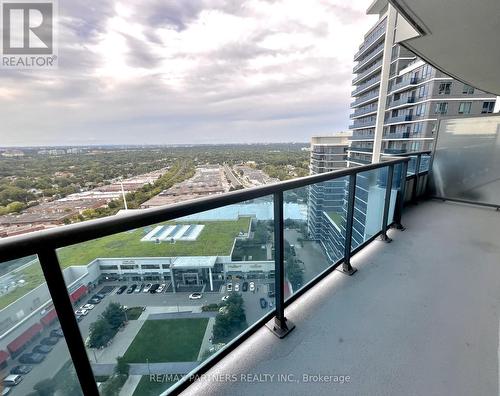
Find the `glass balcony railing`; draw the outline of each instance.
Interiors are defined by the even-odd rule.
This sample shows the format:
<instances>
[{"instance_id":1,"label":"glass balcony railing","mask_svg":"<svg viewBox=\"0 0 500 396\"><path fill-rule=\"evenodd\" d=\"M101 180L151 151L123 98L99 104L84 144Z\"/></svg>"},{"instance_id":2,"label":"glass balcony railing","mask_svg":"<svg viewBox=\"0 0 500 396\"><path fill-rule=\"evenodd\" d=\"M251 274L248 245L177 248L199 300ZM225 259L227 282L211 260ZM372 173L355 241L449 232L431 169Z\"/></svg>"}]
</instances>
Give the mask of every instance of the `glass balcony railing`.
<instances>
[{"instance_id":1,"label":"glass balcony railing","mask_svg":"<svg viewBox=\"0 0 500 396\"><path fill-rule=\"evenodd\" d=\"M398 115L400 116L390 117L386 119L385 124L398 123L407 122L412 120L414 116L410 115Z\"/></svg>"},{"instance_id":2,"label":"glass balcony railing","mask_svg":"<svg viewBox=\"0 0 500 396\"><path fill-rule=\"evenodd\" d=\"M420 79L416 78L417 77L414 77L410 78L406 78L399 82L393 84L390 90L391 92L402 89L403 88L412 88L412 87L420 82Z\"/></svg>"},{"instance_id":3,"label":"glass balcony railing","mask_svg":"<svg viewBox=\"0 0 500 396\"><path fill-rule=\"evenodd\" d=\"M365 37L365 38L364 42L360 45L359 50L355 55L354 58L355 61L372 46L372 44L379 40L384 36L386 31L386 27L385 22L371 32L369 36Z\"/></svg>"},{"instance_id":4,"label":"glass balcony railing","mask_svg":"<svg viewBox=\"0 0 500 396\"><path fill-rule=\"evenodd\" d=\"M379 91L377 90L373 92L371 92L369 93L359 97L353 102L351 103L351 107L354 107L366 102L377 99L379 95Z\"/></svg>"},{"instance_id":5,"label":"glass balcony railing","mask_svg":"<svg viewBox=\"0 0 500 396\"><path fill-rule=\"evenodd\" d=\"M365 54L363 58L359 60L356 66L354 66L353 71L356 72L365 67L368 63L372 61L377 57L381 56L382 52L383 54L384 43L382 43L369 52Z\"/></svg>"},{"instance_id":6,"label":"glass balcony railing","mask_svg":"<svg viewBox=\"0 0 500 396\"><path fill-rule=\"evenodd\" d=\"M357 128L365 128L374 127L375 125L376 120L374 119L362 120L356 119L349 127L350 129Z\"/></svg>"},{"instance_id":7,"label":"glass balcony railing","mask_svg":"<svg viewBox=\"0 0 500 396\"><path fill-rule=\"evenodd\" d=\"M350 275L356 270L350 264L350 256L378 236L386 239L389 224L400 224L407 180L408 158L403 157L378 163L335 171L246 190L242 190L160 208L139 211L0 240L0 258L3 262L0 299L1 311L0 366L8 370L24 364L34 365L31 372L24 372L25 380L12 391L12 395L26 395L43 386L50 387L52 394L117 394L132 372L141 377L136 389L136 394L178 393L197 377L186 373L201 375L264 324L281 338L294 328L284 315L284 308L336 268Z\"/></svg>"},{"instance_id":8,"label":"glass balcony railing","mask_svg":"<svg viewBox=\"0 0 500 396\"><path fill-rule=\"evenodd\" d=\"M368 87L372 86L377 83L380 82L380 75L373 78L371 79L358 86L357 87L353 92L352 90L352 96L355 96L360 93L367 89Z\"/></svg>"},{"instance_id":9,"label":"glass balcony railing","mask_svg":"<svg viewBox=\"0 0 500 396\"><path fill-rule=\"evenodd\" d=\"M403 97L397 100L391 101L388 107L394 107L406 104L410 104L415 102L416 100L417 99L413 96L408 96L410 97Z\"/></svg>"},{"instance_id":10,"label":"glass balcony railing","mask_svg":"<svg viewBox=\"0 0 500 396\"><path fill-rule=\"evenodd\" d=\"M382 60L379 60L366 69L359 73L357 75L353 80L351 83L356 84L365 78L369 76L377 70L382 67Z\"/></svg>"}]
</instances>

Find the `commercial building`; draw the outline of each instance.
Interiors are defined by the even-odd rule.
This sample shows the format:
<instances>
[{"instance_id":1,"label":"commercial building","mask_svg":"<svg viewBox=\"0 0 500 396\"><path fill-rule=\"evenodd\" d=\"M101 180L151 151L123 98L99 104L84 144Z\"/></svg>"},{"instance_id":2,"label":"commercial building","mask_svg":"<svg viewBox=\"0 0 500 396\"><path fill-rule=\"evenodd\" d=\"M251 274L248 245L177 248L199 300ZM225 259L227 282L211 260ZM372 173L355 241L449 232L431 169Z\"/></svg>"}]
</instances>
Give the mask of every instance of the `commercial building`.
<instances>
[{"instance_id":1,"label":"commercial building","mask_svg":"<svg viewBox=\"0 0 500 396\"><path fill-rule=\"evenodd\" d=\"M352 142L349 152L349 164L354 166L379 161L381 155L427 150L432 148L437 124L440 119L451 116L456 118L493 113L496 97L450 77L422 60L409 50L395 42L396 27L401 18L393 7L388 6L387 2L376 1L368 8L367 13L379 15L379 19L371 29L366 33L363 41L354 57L356 64L353 69L354 75L352 96L354 100L351 104L353 122L349 127L353 131ZM464 46L464 57L468 52Z\"/></svg>"}]
</instances>

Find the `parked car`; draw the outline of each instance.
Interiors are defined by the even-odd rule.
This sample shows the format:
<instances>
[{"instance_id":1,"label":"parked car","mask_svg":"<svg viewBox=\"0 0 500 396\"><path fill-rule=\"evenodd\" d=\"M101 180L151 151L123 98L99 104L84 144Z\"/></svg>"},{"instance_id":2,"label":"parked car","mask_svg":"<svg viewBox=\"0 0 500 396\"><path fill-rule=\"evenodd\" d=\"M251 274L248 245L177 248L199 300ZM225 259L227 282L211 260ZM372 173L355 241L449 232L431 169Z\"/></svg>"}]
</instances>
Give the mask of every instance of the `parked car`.
<instances>
[{"instance_id":1,"label":"parked car","mask_svg":"<svg viewBox=\"0 0 500 396\"><path fill-rule=\"evenodd\" d=\"M18 361L23 364L37 364L41 362L45 359L45 355L38 353L26 353L22 355L21 355Z\"/></svg>"},{"instance_id":2,"label":"parked car","mask_svg":"<svg viewBox=\"0 0 500 396\"><path fill-rule=\"evenodd\" d=\"M89 311L90 310L91 310L96 306L93 304L87 304L83 305L80 309Z\"/></svg>"},{"instance_id":3,"label":"parked car","mask_svg":"<svg viewBox=\"0 0 500 396\"><path fill-rule=\"evenodd\" d=\"M248 291L248 282L243 282L242 285L242 291L244 292Z\"/></svg>"},{"instance_id":4,"label":"parked car","mask_svg":"<svg viewBox=\"0 0 500 396\"><path fill-rule=\"evenodd\" d=\"M222 306L224 307L220 307L218 312L223 315L227 314L228 312L228 307L226 306Z\"/></svg>"},{"instance_id":5,"label":"parked car","mask_svg":"<svg viewBox=\"0 0 500 396\"><path fill-rule=\"evenodd\" d=\"M152 285L153 284L149 283L144 287L143 292L145 293L149 292L152 286Z\"/></svg>"},{"instance_id":6,"label":"parked car","mask_svg":"<svg viewBox=\"0 0 500 396\"><path fill-rule=\"evenodd\" d=\"M49 345L38 345L34 347L32 352L35 353L47 354L51 352L53 348L53 346Z\"/></svg>"},{"instance_id":7,"label":"parked car","mask_svg":"<svg viewBox=\"0 0 500 396\"><path fill-rule=\"evenodd\" d=\"M59 337L46 337L40 341L40 344L45 345L52 345L50 346L57 344L59 341Z\"/></svg>"},{"instance_id":8,"label":"parked car","mask_svg":"<svg viewBox=\"0 0 500 396\"><path fill-rule=\"evenodd\" d=\"M33 366L29 365L19 365L14 367L10 370L10 374L20 374L25 375L29 373L33 368Z\"/></svg>"},{"instance_id":9,"label":"parked car","mask_svg":"<svg viewBox=\"0 0 500 396\"><path fill-rule=\"evenodd\" d=\"M5 396L9 394L11 392L12 388L13 387L9 387L5 386L1 391L1 396Z\"/></svg>"},{"instance_id":10,"label":"parked car","mask_svg":"<svg viewBox=\"0 0 500 396\"><path fill-rule=\"evenodd\" d=\"M97 293L91 297L95 298L94 297L101 299L99 300L101 300L105 298L106 296L106 294L101 293Z\"/></svg>"},{"instance_id":11,"label":"parked car","mask_svg":"<svg viewBox=\"0 0 500 396\"><path fill-rule=\"evenodd\" d=\"M234 287L235 292L239 292L240 288L240 284L238 283L236 283Z\"/></svg>"},{"instance_id":12,"label":"parked car","mask_svg":"<svg viewBox=\"0 0 500 396\"><path fill-rule=\"evenodd\" d=\"M224 295L226 296L223 296L221 300L223 301L221 302L224 302L228 300L230 296L228 295Z\"/></svg>"},{"instance_id":13,"label":"parked car","mask_svg":"<svg viewBox=\"0 0 500 396\"><path fill-rule=\"evenodd\" d=\"M255 284L253 281L249 283L249 290L253 292L255 289Z\"/></svg>"},{"instance_id":14,"label":"parked car","mask_svg":"<svg viewBox=\"0 0 500 396\"><path fill-rule=\"evenodd\" d=\"M157 290L155 291L158 293L162 293L164 290L166 286L166 284L161 284Z\"/></svg>"},{"instance_id":15,"label":"parked car","mask_svg":"<svg viewBox=\"0 0 500 396\"><path fill-rule=\"evenodd\" d=\"M87 301L87 304L90 304L95 305L100 303L101 301L100 299L96 298L92 298Z\"/></svg>"},{"instance_id":16,"label":"parked car","mask_svg":"<svg viewBox=\"0 0 500 396\"><path fill-rule=\"evenodd\" d=\"M126 293L128 294L132 294L137 287L137 284L132 284L134 285L131 285L128 289Z\"/></svg>"},{"instance_id":17,"label":"parked car","mask_svg":"<svg viewBox=\"0 0 500 396\"><path fill-rule=\"evenodd\" d=\"M86 316L88 314L88 310L84 309L79 309L75 311L75 315L80 316Z\"/></svg>"},{"instance_id":18,"label":"parked car","mask_svg":"<svg viewBox=\"0 0 500 396\"><path fill-rule=\"evenodd\" d=\"M145 286L144 282L143 284L142 284L136 288L134 292L136 293L140 293L143 289Z\"/></svg>"},{"instance_id":19,"label":"parked car","mask_svg":"<svg viewBox=\"0 0 500 396\"><path fill-rule=\"evenodd\" d=\"M226 287L227 292L232 292L233 288L232 283L228 283Z\"/></svg>"},{"instance_id":20,"label":"parked car","mask_svg":"<svg viewBox=\"0 0 500 396\"><path fill-rule=\"evenodd\" d=\"M160 286L160 284L156 283L152 285L150 289L150 293L156 293L157 290Z\"/></svg>"},{"instance_id":21,"label":"parked car","mask_svg":"<svg viewBox=\"0 0 500 396\"><path fill-rule=\"evenodd\" d=\"M195 300L200 299L202 298L202 294L197 292L190 294L189 297L190 300Z\"/></svg>"},{"instance_id":22,"label":"parked car","mask_svg":"<svg viewBox=\"0 0 500 396\"><path fill-rule=\"evenodd\" d=\"M262 309L268 308L267 307L267 300L264 298L260 298L260 305Z\"/></svg>"},{"instance_id":23,"label":"parked car","mask_svg":"<svg viewBox=\"0 0 500 396\"><path fill-rule=\"evenodd\" d=\"M76 319L78 323L79 322L83 320L83 316L79 315L76 315Z\"/></svg>"},{"instance_id":24,"label":"parked car","mask_svg":"<svg viewBox=\"0 0 500 396\"><path fill-rule=\"evenodd\" d=\"M61 338L65 336L64 335L63 332L61 328L56 328L58 329L53 329L50 333L50 337L57 337Z\"/></svg>"},{"instance_id":25,"label":"parked car","mask_svg":"<svg viewBox=\"0 0 500 396\"><path fill-rule=\"evenodd\" d=\"M8 387L16 386L17 385L22 381L24 377L22 375L16 374L10 374L12 375L8 375L3 381L3 386Z\"/></svg>"},{"instance_id":26,"label":"parked car","mask_svg":"<svg viewBox=\"0 0 500 396\"><path fill-rule=\"evenodd\" d=\"M123 293L127 288L128 287L124 285L122 286L117 290L116 294L123 294Z\"/></svg>"}]
</instances>

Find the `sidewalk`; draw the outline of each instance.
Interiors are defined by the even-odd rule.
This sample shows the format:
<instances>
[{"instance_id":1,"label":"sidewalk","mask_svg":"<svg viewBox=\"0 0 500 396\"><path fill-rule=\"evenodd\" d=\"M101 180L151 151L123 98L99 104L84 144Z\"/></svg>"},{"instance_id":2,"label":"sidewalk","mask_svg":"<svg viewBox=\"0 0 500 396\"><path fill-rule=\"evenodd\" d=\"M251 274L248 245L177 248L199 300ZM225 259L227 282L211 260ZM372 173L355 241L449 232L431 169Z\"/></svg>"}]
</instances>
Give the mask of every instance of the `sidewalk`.
<instances>
[{"instance_id":1,"label":"sidewalk","mask_svg":"<svg viewBox=\"0 0 500 396\"><path fill-rule=\"evenodd\" d=\"M105 364L116 364L116 358L124 355L126 351L142 327L145 321L143 320L134 320L128 322L128 323L123 330L118 332L113 339L111 345L100 350L91 349L87 348L87 353L89 358L92 363Z\"/></svg>"},{"instance_id":2,"label":"sidewalk","mask_svg":"<svg viewBox=\"0 0 500 396\"><path fill-rule=\"evenodd\" d=\"M127 380L120 391L119 396L129 396L133 395L134 392L142 377L142 375L129 375L128 379Z\"/></svg>"},{"instance_id":3,"label":"sidewalk","mask_svg":"<svg viewBox=\"0 0 500 396\"><path fill-rule=\"evenodd\" d=\"M202 357L206 350L208 350L212 345L211 341L210 343L210 338L212 337L213 329L215 322L215 317L210 317L208 322L207 325L203 340L201 344L200 349L197 360L200 361L202 360Z\"/></svg>"}]
</instances>

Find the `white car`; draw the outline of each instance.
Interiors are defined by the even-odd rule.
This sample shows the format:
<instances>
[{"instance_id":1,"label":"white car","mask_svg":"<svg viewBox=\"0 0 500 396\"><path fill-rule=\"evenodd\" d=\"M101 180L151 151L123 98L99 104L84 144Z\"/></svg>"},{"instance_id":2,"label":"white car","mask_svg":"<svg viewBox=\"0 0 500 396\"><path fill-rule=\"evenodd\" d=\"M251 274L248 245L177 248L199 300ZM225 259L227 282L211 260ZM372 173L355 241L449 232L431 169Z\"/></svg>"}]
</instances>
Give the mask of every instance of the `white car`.
<instances>
[{"instance_id":1,"label":"white car","mask_svg":"<svg viewBox=\"0 0 500 396\"><path fill-rule=\"evenodd\" d=\"M233 288L232 285L232 283L228 283L226 287L226 290L229 292L231 292Z\"/></svg>"},{"instance_id":2,"label":"white car","mask_svg":"<svg viewBox=\"0 0 500 396\"><path fill-rule=\"evenodd\" d=\"M240 284L238 283L236 283L234 287L235 292L238 292L240 289Z\"/></svg>"},{"instance_id":3,"label":"white car","mask_svg":"<svg viewBox=\"0 0 500 396\"><path fill-rule=\"evenodd\" d=\"M85 310L91 310L96 306L92 304L87 304L83 305L80 309Z\"/></svg>"},{"instance_id":4,"label":"white car","mask_svg":"<svg viewBox=\"0 0 500 396\"><path fill-rule=\"evenodd\" d=\"M190 294L189 297L190 300L195 300L200 299L202 298L202 294L197 292Z\"/></svg>"},{"instance_id":5,"label":"white car","mask_svg":"<svg viewBox=\"0 0 500 396\"><path fill-rule=\"evenodd\" d=\"M75 311L75 315L80 316L86 316L88 314L88 310L86 309L80 309Z\"/></svg>"},{"instance_id":6,"label":"white car","mask_svg":"<svg viewBox=\"0 0 500 396\"><path fill-rule=\"evenodd\" d=\"M255 284L254 282L250 282L249 285L249 289L250 291L254 291L255 289Z\"/></svg>"},{"instance_id":7,"label":"white car","mask_svg":"<svg viewBox=\"0 0 500 396\"><path fill-rule=\"evenodd\" d=\"M159 288L156 291L156 293L162 293L166 286L166 284L161 284Z\"/></svg>"},{"instance_id":8,"label":"white car","mask_svg":"<svg viewBox=\"0 0 500 396\"><path fill-rule=\"evenodd\" d=\"M220 307L218 312L223 315L226 315L228 312L228 307L226 306L222 306L224 307Z\"/></svg>"},{"instance_id":9,"label":"white car","mask_svg":"<svg viewBox=\"0 0 500 396\"><path fill-rule=\"evenodd\" d=\"M148 293L150 290L152 286L152 285L153 284L149 283L144 287L143 292L144 293Z\"/></svg>"},{"instance_id":10,"label":"white car","mask_svg":"<svg viewBox=\"0 0 500 396\"><path fill-rule=\"evenodd\" d=\"M223 301L221 302L224 302L228 300L230 296L228 295L224 295L226 296L223 296L221 300Z\"/></svg>"}]
</instances>

